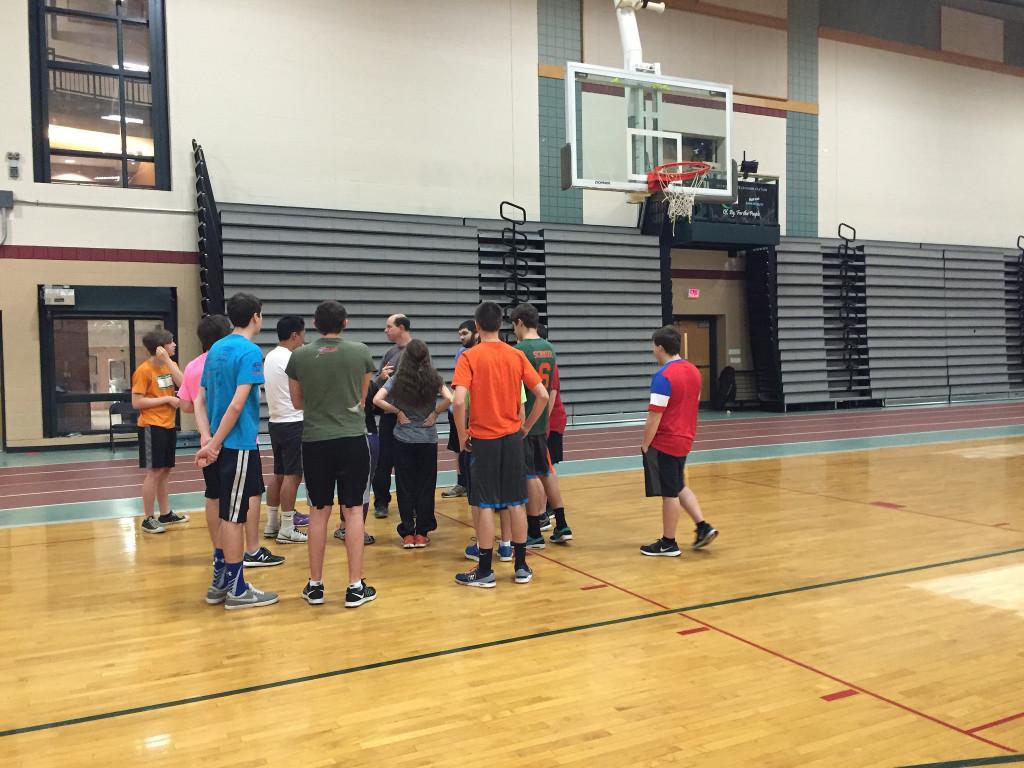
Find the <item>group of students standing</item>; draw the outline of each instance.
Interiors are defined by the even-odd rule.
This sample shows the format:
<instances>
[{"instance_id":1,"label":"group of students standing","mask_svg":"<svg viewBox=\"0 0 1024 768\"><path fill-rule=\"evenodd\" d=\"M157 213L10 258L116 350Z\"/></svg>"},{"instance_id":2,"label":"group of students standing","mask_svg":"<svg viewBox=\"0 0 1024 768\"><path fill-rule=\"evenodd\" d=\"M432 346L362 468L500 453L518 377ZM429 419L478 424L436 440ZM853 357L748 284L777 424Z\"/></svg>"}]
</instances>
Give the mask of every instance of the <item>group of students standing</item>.
<instances>
[{"instance_id":1,"label":"group of students standing","mask_svg":"<svg viewBox=\"0 0 1024 768\"><path fill-rule=\"evenodd\" d=\"M384 331L393 343L377 369L366 345L342 338L349 317L338 301L322 301L313 316L319 339L307 345L304 320L290 315L277 322L278 345L264 359L253 340L262 328L262 304L256 297L239 292L227 301L227 316L203 317L198 330L204 353L181 371L173 361L174 341L167 331L154 331L143 340L151 356L133 375L132 403L139 410L140 464L145 470L142 531L153 534L189 519L169 508L165 479L174 463L174 409L194 412L202 444L194 459L206 482L206 517L213 550L213 573L205 600L231 610L277 603L278 595L256 589L245 578L245 568L279 565L285 560L258 542L262 494L267 491L268 519L263 535L282 544L307 543L310 573L301 595L311 606L324 603L323 561L332 506L337 496L342 518L334 536L345 541L349 568L344 606L354 608L376 599L377 592L363 579L363 548L374 541L364 528L373 487L375 517L389 514L391 472L394 467L400 520L396 530L405 549L426 548L437 523L433 504L437 475L437 418L450 413L449 447L459 449L459 480L443 497L468 496L477 537L464 551L477 567L454 576L459 585L494 588L494 559L513 562L513 581L523 585L534 578L525 551L546 547L542 531L553 527L550 542L563 545L572 539L552 459L561 460L565 414L559 403L557 358L532 305L518 305L510 314L518 345L510 347L499 339L503 316L499 305L484 301L459 329L460 344L451 389L433 366L427 344L412 337L410 320L402 314L389 317ZM694 436L700 379L695 367L678 359L678 332L663 328L655 335L654 354L665 365L652 382L652 403L643 445L648 495L671 495L676 506L663 502L664 536L642 553L673 556L676 509L684 509L698 525L694 548L708 544L718 533L704 521L695 497L681 480L686 454L672 463L663 458ZM271 485L265 488L258 445L260 384L266 390L274 468ZM310 512L307 519L295 511L295 497L304 476ZM675 352L670 356L657 337L667 330L676 334ZM687 366L683 379L668 369L677 360ZM495 513L499 514L500 536L495 554Z\"/></svg>"}]
</instances>

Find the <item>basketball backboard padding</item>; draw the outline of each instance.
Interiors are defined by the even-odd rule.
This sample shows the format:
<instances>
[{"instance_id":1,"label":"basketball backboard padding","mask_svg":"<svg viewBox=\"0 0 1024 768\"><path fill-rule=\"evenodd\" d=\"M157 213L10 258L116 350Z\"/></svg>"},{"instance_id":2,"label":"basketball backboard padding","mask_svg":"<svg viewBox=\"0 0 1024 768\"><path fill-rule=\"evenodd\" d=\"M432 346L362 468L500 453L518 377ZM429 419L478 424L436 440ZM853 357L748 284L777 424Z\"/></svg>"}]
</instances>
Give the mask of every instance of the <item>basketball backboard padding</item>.
<instances>
[{"instance_id":1,"label":"basketball backboard padding","mask_svg":"<svg viewBox=\"0 0 1024 768\"><path fill-rule=\"evenodd\" d=\"M733 86L578 63L568 63L566 74L566 104L568 151L562 150L562 187L627 192L642 192L647 189L647 174L655 167L666 163L699 160L710 163L713 169L707 174L708 185L697 197L702 202L734 200L736 187L731 148Z\"/></svg>"}]
</instances>

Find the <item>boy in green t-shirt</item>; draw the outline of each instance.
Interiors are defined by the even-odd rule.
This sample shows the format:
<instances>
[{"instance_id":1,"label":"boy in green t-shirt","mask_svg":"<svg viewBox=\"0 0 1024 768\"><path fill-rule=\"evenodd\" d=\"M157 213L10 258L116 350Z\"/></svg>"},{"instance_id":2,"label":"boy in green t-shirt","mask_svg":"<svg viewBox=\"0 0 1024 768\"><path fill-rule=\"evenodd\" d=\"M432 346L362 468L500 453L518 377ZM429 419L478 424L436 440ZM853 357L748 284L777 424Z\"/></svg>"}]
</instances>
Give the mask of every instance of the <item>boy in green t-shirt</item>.
<instances>
[{"instance_id":1,"label":"boy in green t-shirt","mask_svg":"<svg viewBox=\"0 0 1024 768\"><path fill-rule=\"evenodd\" d=\"M573 539L573 533L566 520L564 507L557 476L549 457L547 443L547 431L550 408L555 401L556 393L550 389L557 360L553 346L538 334L539 314L535 307L527 303L518 305L512 310L511 321L518 340L517 349L523 353L540 376L549 393L549 406L524 438L529 498L527 510L528 535L526 545L528 549L544 549L545 543L540 526L540 517L545 508L545 496L550 505L557 521L550 542L563 544ZM532 392L527 392L527 411L531 410L534 400Z\"/></svg>"},{"instance_id":2,"label":"boy in green t-shirt","mask_svg":"<svg viewBox=\"0 0 1024 768\"><path fill-rule=\"evenodd\" d=\"M349 579L345 607L353 608L375 599L377 591L362 579L364 536L362 508L364 493L370 482L370 457L363 406L375 367L368 348L363 344L344 340L341 333L347 325L347 311L337 301L324 301L317 307L313 321L322 338L293 352L286 367L293 407L303 410L302 458L308 499L312 512L308 533L310 578L301 595L311 605L324 603L323 568L328 524L336 490L345 521Z\"/></svg>"}]
</instances>

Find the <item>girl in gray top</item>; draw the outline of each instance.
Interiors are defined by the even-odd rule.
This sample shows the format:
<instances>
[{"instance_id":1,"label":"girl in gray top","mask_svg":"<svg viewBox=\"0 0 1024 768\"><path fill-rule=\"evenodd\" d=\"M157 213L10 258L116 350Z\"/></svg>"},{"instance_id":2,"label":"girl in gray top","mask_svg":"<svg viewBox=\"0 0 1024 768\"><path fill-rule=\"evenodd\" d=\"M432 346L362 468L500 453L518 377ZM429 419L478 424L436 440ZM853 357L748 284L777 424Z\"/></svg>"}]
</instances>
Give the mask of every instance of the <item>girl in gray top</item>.
<instances>
[{"instance_id":1,"label":"girl in gray top","mask_svg":"<svg viewBox=\"0 0 1024 768\"><path fill-rule=\"evenodd\" d=\"M398 369L374 398L374 405L397 416L394 437L395 477L401 521L397 528L405 549L426 547L430 542L428 534L437 526L434 507L437 472L437 441L436 418L447 411L452 399L452 394L432 364L427 344L414 338L404 349Z\"/></svg>"}]
</instances>

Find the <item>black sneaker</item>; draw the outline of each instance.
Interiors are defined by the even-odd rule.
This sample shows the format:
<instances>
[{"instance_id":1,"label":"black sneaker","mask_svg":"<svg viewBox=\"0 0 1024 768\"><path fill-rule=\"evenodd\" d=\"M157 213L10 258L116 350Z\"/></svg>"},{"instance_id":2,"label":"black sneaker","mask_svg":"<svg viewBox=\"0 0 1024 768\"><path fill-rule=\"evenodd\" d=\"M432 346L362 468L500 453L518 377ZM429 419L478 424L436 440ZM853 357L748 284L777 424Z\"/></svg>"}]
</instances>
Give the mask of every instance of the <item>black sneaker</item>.
<instances>
[{"instance_id":1,"label":"black sneaker","mask_svg":"<svg viewBox=\"0 0 1024 768\"><path fill-rule=\"evenodd\" d=\"M166 529L157 522L156 518L150 517L145 517L140 526L143 532L154 534L159 534L165 532Z\"/></svg>"},{"instance_id":2,"label":"black sneaker","mask_svg":"<svg viewBox=\"0 0 1024 768\"><path fill-rule=\"evenodd\" d=\"M307 584L302 591L302 596L309 605L319 605L325 603L323 584L314 586L311 582L307 582Z\"/></svg>"},{"instance_id":3,"label":"black sneaker","mask_svg":"<svg viewBox=\"0 0 1024 768\"><path fill-rule=\"evenodd\" d=\"M162 526L185 523L189 521L189 516L185 514L178 514L171 510L165 515L160 515L157 519L159 524Z\"/></svg>"},{"instance_id":4,"label":"black sneaker","mask_svg":"<svg viewBox=\"0 0 1024 768\"><path fill-rule=\"evenodd\" d=\"M548 513L543 511L539 516L539 526L541 531L550 530L553 526Z\"/></svg>"},{"instance_id":5,"label":"black sneaker","mask_svg":"<svg viewBox=\"0 0 1024 768\"><path fill-rule=\"evenodd\" d=\"M667 543L664 539L660 539L649 545L640 546L640 550L643 555L652 556L679 557L681 552L676 542Z\"/></svg>"},{"instance_id":6,"label":"black sneaker","mask_svg":"<svg viewBox=\"0 0 1024 768\"><path fill-rule=\"evenodd\" d=\"M281 564L285 561L285 557L273 555L267 547L261 547L254 556L246 552L243 558L244 567L264 567L277 566Z\"/></svg>"},{"instance_id":7,"label":"black sneaker","mask_svg":"<svg viewBox=\"0 0 1024 768\"><path fill-rule=\"evenodd\" d=\"M377 595L375 588L366 584L365 580L361 580L360 587L355 587L349 586L346 592L345 603L345 608L354 608L360 606L365 603L375 600Z\"/></svg>"},{"instance_id":8,"label":"black sneaker","mask_svg":"<svg viewBox=\"0 0 1024 768\"><path fill-rule=\"evenodd\" d=\"M695 537L692 547L693 550L698 550L708 545L717 537L719 532L704 520L696 526Z\"/></svg>"}]
</instances>

